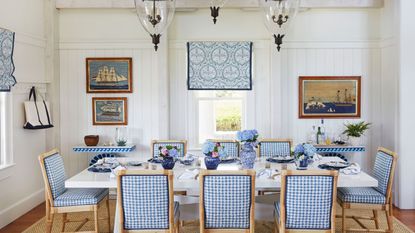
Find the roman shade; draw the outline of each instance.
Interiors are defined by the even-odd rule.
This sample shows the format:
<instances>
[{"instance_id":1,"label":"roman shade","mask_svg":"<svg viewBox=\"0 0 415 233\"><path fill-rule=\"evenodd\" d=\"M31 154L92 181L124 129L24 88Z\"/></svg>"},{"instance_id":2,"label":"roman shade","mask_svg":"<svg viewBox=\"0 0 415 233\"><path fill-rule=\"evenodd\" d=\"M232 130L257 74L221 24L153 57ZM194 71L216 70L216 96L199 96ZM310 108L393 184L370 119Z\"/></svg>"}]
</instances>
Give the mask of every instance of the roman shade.
<instances>
[{"instance_id":1,"label":"roman shade","mask_svg":"<svg viewBox=\"0 0 415 233\"><path fill-rule=\"evenodd\" d=\"M15 85L16 83L15 77L12 75L15 69L13 61L13 53L14 45L15 33L6 29L0 28L0 91L4 91L9 92L11 87Z\"/></svg>"}]
</instances>

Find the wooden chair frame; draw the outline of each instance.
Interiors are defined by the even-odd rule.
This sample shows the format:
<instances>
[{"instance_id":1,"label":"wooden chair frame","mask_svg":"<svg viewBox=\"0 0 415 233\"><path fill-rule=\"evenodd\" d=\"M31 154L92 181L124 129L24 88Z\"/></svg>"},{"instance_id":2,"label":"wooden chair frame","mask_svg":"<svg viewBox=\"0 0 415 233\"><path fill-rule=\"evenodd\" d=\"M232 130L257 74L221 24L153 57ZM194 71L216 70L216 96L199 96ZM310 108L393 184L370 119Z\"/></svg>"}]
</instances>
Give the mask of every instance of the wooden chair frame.
<instances>
[{"instance_id":1,"label":"wooden chair frame","mask_svg":"<svg viewBox=\"0 0 415 233\"><path fill-rule=\"evenodd\" d=\"M179 221L175 222L174 217L175 219L174 212L174 204L173 179L174 179L172 170L122 170L117 173L117 193L118 197L117 200L120 211L119 218L120 223L121 233L179 233L180 227ZM126 176L127 175L164 175L168 177L169 197L169 229L162 229L156 230L158 229L144 230L124 230L124 213L122 204L121 185L121 180L122 176Z\"/></svg>"},{"instance_id":2,"label":"wooden chair frame","mask_svg":"<svg viewBox=\"0 0 415 233\"><path fill-rule=\"evenodd\" d=\"M200 229L200 233L254 233L255 227L255 181L256 175L255 177L256 172L253 170L229 171L206 170L202 169L199 175L200 188L199 203L199 213ZM247 176L251 176L251 189L250 224L250 229L205 229L205 221L204 196L204 191L203 193L204 185L204 180L205 176L213 176L218 175L222 176L225 175Z\"/></svg>"},{"instance_id":3,"label":"wooden chair frame","mask_svg":"<svg viewBox=\"0 0 415 233\"><path fill-rule=\"evenodd\" d=\"M280 206L280 217L279 221L276 215L274 219L275 221L275 227L274 232L282 232L280 233L289 232L305 232L303 231L312 232L318 232L335 233L336 203L335 201L337 196L337 188L338 172L336 171L309 170L305 171L289 170L283 170L281 176L281 183ZM331 229L325 230L320 230L306 229L308 230L300 229L286 229L285 223L286 221L286 210L285 206L286 186L286 176L333 176L333 190L331 216Z\"/></svg>"},{"instance_id":4,"label":"wooden chair frame","mask_svg":"<svg viewBox=\"0 0 415 233\"><path fill-rule=\"evenodd\" d=\"M348 231L359 232L393 232L393 205L392 188L395 170L398 157L397 153L394 152L382 147L378 147L378 152L382 152L391 156L393 159L391 167L391 171L389 177L386 195L386 200L385 204L364 204L343 202L342 200L338 199L337 200L342 209L342 215L336 217L342 218L342 232L344 233ZM345 209L372 209L373 213L373 217L357 216L346 216ZM387 212L386 213L388 229L379 229L379 225L378 212L379 210ZM350 218L357 222L363 229L351 228L345 229L345 222L346 218ZM374 220L376 229L370 229L365 226L359 219L370 220Z\"/></svg>"},{"instance_id":5,"label":"wooden chair frame","mask_svg":"<svg viewBox=\"0 0 415 233\"><path fill-rule=\"evenodd\" d=\"M161 143L180 143L184 145L183 147L184 147L183 155L185 156L187 152L187 140L152 140L151 143L151 154L153 158L154 156L154 144Z\"/></svg>"},{"instance_id":6,"label":"wooden chair frame","mask_svg":"<svg viewBox=\"0 0 415 233\"><path fill-rule=\"evenodd\" d=\"M240 155L241 145L239 141L230 139L208 139L207 141L213 142L216 143L216 142L221 143L237 143L237 149L238 155L237 157L241 156Z\"/></svg>"},{"instance_id":7,"label":"wooden chair frame","mask_svg":"<svg viewBox=\"0 0 415 233\"><path fill-rule=\"evenodd\" d=\"M75 231L77 232L89 221L88 217L83 220L67 220L67 213L80 212L94 212L94 217L95 231L81 231L87 233L99 233L99 220L107 220L108 222L109 229L111 232L110 214L109 203L109 199L108 195L104 198L96 205L82 205L78 206L58 207L53 207L53 197L48 177L47 176L44 160L48 157L59 153L58 149L54 149L50 151L42 154L38 157L40 164L44 182L45 186L46 215L46 232L50 233L52 229L54 214L63 214L61 232L65 232L66 223L73 222L82 222ZM108 217L102 219L98 218L98 209L105 203L107 210Z\"/></svg>"},{"instance_id":8,"label":"wooden chair frame","mask_svg":"<svg viewBox=\"0 0 415 233\"><path fill-rule=\"evenodd\" d=\"M287 142L289 143L290 151L293 144L293 140L291 139L261 139L260 141L259 139L259 143L257 152L257 156L260 157L261 157L261 143L264 142Z\"/></svg>"}]
</instances>

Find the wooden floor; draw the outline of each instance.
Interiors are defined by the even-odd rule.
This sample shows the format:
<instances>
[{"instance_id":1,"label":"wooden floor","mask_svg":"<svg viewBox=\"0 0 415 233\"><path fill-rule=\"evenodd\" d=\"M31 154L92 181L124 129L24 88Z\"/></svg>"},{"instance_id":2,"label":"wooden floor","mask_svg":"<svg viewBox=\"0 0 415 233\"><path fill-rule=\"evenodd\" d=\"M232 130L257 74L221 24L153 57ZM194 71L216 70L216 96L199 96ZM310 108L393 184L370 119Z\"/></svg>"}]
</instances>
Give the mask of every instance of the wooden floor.
<instances>
[{"instance_id":1,"label":"wooden floor","mask_svg":"<svg viewBox=\"0 0 415 233\"><path fill-rule=\"evenodd\" d=\"M45 216L45 208L43 203L30 211L13 222L0 230L0 233L19 233L26 229ZM397 208L394 208L394 216L406 225L412 230L415 231L415 210L401 210Z\"/></svg>"}]
</instances>

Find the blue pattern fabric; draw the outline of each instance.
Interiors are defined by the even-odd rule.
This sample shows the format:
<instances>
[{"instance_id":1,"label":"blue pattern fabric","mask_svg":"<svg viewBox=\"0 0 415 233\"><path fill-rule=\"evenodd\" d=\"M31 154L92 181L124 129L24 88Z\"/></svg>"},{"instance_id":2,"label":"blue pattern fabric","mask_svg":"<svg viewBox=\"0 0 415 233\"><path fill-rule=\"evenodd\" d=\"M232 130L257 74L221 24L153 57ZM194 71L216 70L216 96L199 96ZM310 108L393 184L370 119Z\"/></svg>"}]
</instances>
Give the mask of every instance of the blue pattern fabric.
<instances>
[{"instance_id":1,"label":"blue pattern fabric","mask_svg":"<svg viewBox=\"0 0 415 233\"><path fill-rule=\"evenodd\" d=\"M252 90L252 42L188 42L188 90Z\"/></svg>"},{"instance_id":2,"label":"blue pattern fabric","mask_svg":"<svg viewBox=\"0 0 415 233\"><path fill-rule=\"evenodd\" d=\"M134 145L135 146L117 147L74 147L73 150L74 152L85 153L126 153L131 152L135 150L136 146Z\"/></svg>"},{"instance_id":3,"label":"blue pattern fabric","mask_svg":"<svg viewBox=\"0 0 415 233\"><path fill-rule=\"evenodd\" d=\"M124 229L129 230L169 229L169 195L168 176L162 175L126 175L121 178L122 205L124 218ZM179 206L175 202L175 218L177 219L179 215Z\"/></svg>"},{"instance_id":4,"label":"blue pattern fabric","mask_svg":"<svg viewBox=\"0 0 415 233\"><path fill-rule=\"evenodd\" d=\"M276 201L275 204L274 216L276 217L279 222L280 219L280 202L278 201Z\"/></svg>"},{"instance_id":5,"label":"blue pattern fabric","mask_svg":"<svg viewBox=\"0 0 415 233\"><path fill-rule=\"evenodd\" d=\"M384 195L383 195L373 188L369 187L357 187L353 188L346 187L342 188L338 188L338 197L342 202L351 203L375 204L385 204L386 199Z\"/></svg>"},{"instance_id":6,"label":"blue pattern fabric","mask_svg":"<svg viewBox=\"0 0 415 233\"><path fill-rule=\"evenodd\" d=\"M57 207L77 206L88 205L95 205L99 203L102 199L106 197L109 193L108 189L86 188L76 188L72 189L68 189L61 195L57 197L54 201L54 206Z\"/></svg>"},{"instance_id":7,"label":"blue pattern fabric","mask_svg":"<svg viewBox=\"0 0 415 233\"><path fill-rule=\"evenodd\" d=\"M286 197L285 201L286 217L285 225L287 229L330 229L331 227L332 201L334 178L330 176L286 176Z\"/></svg>"},{"instance_id":8,"label":"blue pattern fabric","mask_svg":"<svg viewBox=\"0 0 415 233\"><path fill-rule=\"evenodd\" d=\"M234 158L240 157L239 156L239 142L223 142L217 141L221 144L221 146L223 146L225 151L227 155L227 157ZM218 142L213 140L212 140L209 140L215 143Z\"/></svg>"},{"instance_id":9,"label":"blue pattern fabric","mask_svg":"<svg viewBox=\"0 0 415 233\"><path fill-rule=\"evenodd\" d=\"M15 37L15 33L11 31L4 29L0 28L0 91L4 91L9 92L11 87L15 85L16 83L15 77L13 75L15 68L13 61L13 54Z\"/></svg>"},{"instance_id":10,"label":"blue pattern fabric","mask_svg":"<svg viewBox=\"0 0 415 233\"><path fill-rule=\"evenodd\" d=\"M260 148L260 157L270 157L279 156L283 157L290 156L291 149L290 147L290 143L288 142L278 142L266 141L262 141L259 146Z\"/></svg>"},{"instance_id":11,"label":"blue pattern fabric","mask_svg":"<svg viewBox=\"0 0 415 233\"><path fill-rule=\"evenodd\" d=\"M378 151L376 157L373 171L373 175L378 181L378 187L374 188L381 193L386 196L389 180L392 167L393 158L392 156L381 151Z\"/></svg>"},{"instance_id":12,"label":"blue pattern fabric","mask_svg":"<svg viewBox=\"0 0 415 233\"><path fill-rule=\"evenodd\" d=\"M317 153L350 153L359 152L363 152L365 151L365 147L358 147L360 146L354 147L349 146L347 147L331 147L333 146L327 147L322 147L316 146L316 149Z\"/></svg>"},{"instance_id":13,"label":"blue pattern fabric","mask_svg":"<svg viewBox=\"0 0 415 233\"><path fill-rule=\"evenodd\" d=\"M66 191L65 184L66 177L63 159L58 152L55 154L45 158L44 161L46 173L49 183L51 190L53 200L54 199L61 195Z\"/></svg>"},{"instance_id":14,"label":"blue pattern fabric","mask_svg":"<svg viewBox=\"0 0 415 233\"><path fill-rule=\"evenodd\" d=\"M179 151L179 157L183 157L185 156L185 152L184 150L185 144L180 142L174 143L158 142L153 144L153 148L154 152L153 157L158 157L160 156L160 152L159 147L170 146L177 147L177 148Z\"/></svg>"},{"instance_id":15,"label":"blue pattern fabric","mask_svg":"<svg viewBox=\"0 0 415 233\"><path fill-rule=\"evenodd\" d=\"M205 211L205 229L250 229L250 223L251 197L252 182L250 176L228 175L213 175L204 177L203 189L204 195L203 203Z\"/></svg>"}]
</instances>

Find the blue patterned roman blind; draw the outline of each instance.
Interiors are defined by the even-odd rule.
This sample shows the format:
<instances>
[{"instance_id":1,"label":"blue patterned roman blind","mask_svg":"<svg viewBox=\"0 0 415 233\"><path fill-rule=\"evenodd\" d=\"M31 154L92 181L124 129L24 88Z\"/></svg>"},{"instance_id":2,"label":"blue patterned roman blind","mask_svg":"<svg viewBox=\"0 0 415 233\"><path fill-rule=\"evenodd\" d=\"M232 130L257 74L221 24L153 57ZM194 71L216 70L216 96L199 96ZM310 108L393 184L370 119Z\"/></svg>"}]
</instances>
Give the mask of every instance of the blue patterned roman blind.
<instances>
[{"instance_id":1,"label":"blue patterned roman blind","mask_svg":"<svg viewBox=\"0 0 415 233\"><path fill-rule=\"evenodd\" d=\"M188 90L252 90L252 42L188 42Z\"/></svg>"},{"instance_id":2,"label":"blue patterned roman blind","mask_svg":"<svg viewBox=\"0 0 415 233\"><path fill-rule=\"evenodd\" d=\"M14 69L15 69L13 61L13 55L14 43L15 33L11 31L4 29L0 28L0 91L4 91L9 92L11 87L15 85L16 81L13 75Z\"/></svg>"}]
</instances>

